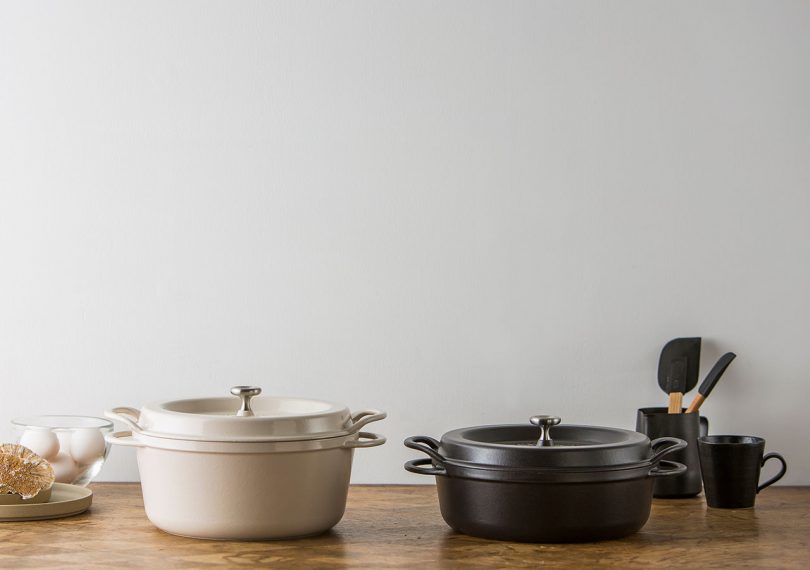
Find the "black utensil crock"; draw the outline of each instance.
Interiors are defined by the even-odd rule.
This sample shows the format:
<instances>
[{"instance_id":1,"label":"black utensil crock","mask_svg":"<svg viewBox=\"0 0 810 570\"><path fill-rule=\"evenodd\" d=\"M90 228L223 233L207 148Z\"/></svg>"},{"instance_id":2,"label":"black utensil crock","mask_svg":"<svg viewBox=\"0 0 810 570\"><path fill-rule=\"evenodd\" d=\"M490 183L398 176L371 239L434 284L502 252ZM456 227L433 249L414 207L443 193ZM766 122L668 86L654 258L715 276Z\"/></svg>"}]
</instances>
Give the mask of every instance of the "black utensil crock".
<instances>
[{"instance_id":1,"label":"black utensil crock","mask_svg":"<svg viewBox=\"0 0 810 570\"><path fill-rule=\"evenodd\" d=\"M655 481L654 492L654 497L665 498L685 498L697 496L702 490L700 465L697 442L699 437L708 433L708 420L697 413L669 414L666 407L649 407L639 409L637 413L636 431L646 434L651 440L661 437L673 437L681 439L687 442L687 447L683 449L672 453L672 460L686 465L687 469L683 474L665 478L660 478Z\"/></svg>"}]
</instances>

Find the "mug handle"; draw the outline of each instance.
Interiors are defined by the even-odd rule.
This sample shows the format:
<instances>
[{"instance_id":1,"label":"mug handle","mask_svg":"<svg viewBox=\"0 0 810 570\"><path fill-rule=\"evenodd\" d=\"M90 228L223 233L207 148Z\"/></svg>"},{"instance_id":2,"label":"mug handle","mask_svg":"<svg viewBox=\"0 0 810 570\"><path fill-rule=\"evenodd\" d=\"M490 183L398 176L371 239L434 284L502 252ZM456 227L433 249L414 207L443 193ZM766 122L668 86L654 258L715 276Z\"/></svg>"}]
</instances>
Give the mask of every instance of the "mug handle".
<instances>
[{"instance_id":1,"label":"mug handle","mask_svg":"<svg viewBox=\"0 0 810 570\"><path fill-rule=\"evenodd\" d=\"M764 466L767 460L775 458L781 462L781 470L772 478L757 487L757 493L781 479L785 475L787 468L786 462L784 458L778 453L773 452L765 455L762 460L761 466Z\"/></svg>"}]
</instances>

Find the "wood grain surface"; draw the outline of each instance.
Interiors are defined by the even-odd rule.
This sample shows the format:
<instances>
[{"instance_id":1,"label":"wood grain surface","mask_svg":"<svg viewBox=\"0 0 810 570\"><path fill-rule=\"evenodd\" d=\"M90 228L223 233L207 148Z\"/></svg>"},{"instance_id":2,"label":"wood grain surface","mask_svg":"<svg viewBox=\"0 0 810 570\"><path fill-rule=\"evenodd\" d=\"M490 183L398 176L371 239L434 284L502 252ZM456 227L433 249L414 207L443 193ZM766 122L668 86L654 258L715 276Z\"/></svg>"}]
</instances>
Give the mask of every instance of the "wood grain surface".
<instances>
[{"instance_id":1,"label":"wood grain surface","mask_svg":"<svg viewBox=\"0 0 810 570\"><path fill-rule=\"evenodd\" d=\"M161 532L150 524L144 513L138 484L93 484L94 500L91 511L68 519L19 523L0 523L0 568L192 568L256 566L278 568L408 568L509 568L618 566L625 568L678 567L691 569L737 567L768 568L810 568L810 487L774 487L761 493L753 510L709 510L702 498L679 500L655 499L652 516L641 532L622 540L586 544L544 545L486 541L454 533L441 520L434 486L352 486L344 519L331 531L318 537L291 541L263 542L216 542L181 538Z\"/></svg>"}]
</instances>

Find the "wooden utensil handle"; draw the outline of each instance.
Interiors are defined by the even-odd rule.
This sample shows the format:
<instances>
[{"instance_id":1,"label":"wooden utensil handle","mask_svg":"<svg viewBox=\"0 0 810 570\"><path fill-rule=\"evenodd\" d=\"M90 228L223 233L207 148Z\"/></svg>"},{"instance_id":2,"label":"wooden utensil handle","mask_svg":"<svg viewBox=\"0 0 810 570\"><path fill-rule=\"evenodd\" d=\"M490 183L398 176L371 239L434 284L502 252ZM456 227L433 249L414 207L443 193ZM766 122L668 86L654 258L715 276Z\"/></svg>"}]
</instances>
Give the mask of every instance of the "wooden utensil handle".
<instances>
[{"instance_id":1,"label":"wooden utensil handle","mask_svg":"<svg viewBox=\"0 0 810 570\"><path fill-rule=\"evenodd\" d=\"M697 412L702 404L705 400L705 398L702 394L698 393L690 404L685 413L692 413Z\"/></svg>"},{"instance_id":2,"label":"wooden utensil handle","mask_svg":"<svg viewBox=\"0 0 810 570\"><path fill-rule=\"evenodd\" d=\"M683 396L683 393L679 392L672 392L669 396L669 400L668 413L673 414L677 414L681 413Z\"/></svg>"}]
</instances>

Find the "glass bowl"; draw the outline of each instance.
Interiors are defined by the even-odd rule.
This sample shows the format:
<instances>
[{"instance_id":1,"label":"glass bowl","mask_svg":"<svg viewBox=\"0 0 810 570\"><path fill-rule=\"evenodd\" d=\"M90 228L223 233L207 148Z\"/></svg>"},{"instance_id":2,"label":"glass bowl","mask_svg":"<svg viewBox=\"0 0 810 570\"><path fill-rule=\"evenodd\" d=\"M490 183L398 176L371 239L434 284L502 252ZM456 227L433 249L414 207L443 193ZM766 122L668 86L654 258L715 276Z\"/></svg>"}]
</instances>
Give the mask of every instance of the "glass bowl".
<instances>
[{"instance_id":1,"label":"glass bowl","mask_svg":"<svg viewBox=\"0 0 810 570\"><path fill-rule=\"evenodd\" d=\"M83 416L55 415L19 417L13 420L15 441L49 461L53 467L57 482L86 486L99 472L110 450L110 446L105 440L104 435L113 431L112 422L102 418Z\"/></svg>"}]
</instances>

